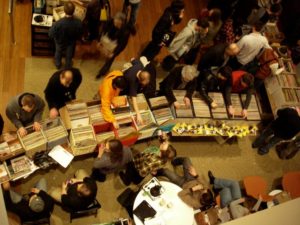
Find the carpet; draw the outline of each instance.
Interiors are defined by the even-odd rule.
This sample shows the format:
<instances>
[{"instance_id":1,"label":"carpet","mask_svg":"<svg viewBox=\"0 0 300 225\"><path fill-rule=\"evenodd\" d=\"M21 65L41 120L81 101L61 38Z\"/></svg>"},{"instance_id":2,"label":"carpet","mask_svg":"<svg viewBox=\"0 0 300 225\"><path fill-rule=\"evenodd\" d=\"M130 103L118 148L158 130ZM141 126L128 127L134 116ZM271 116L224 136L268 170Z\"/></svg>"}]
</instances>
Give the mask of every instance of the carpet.
<instances>
[{"instance_id":1,"label":"carpet","mask_svg":"<svg viewBox=\"0 0 300 225\"><path fill-rule=\"evenodd\" d=\"M246 176L253 175L259 175L265 178L269 185L269 190L277 184L278 178L282 177L284 172L291 171L300 170L300 154L296 155L293 159L285 161L279 159L273 148L268 155L262 156L258 155L251 147L253 137L240 138L236 143L220 145L213 141L207 141L196 139L190 139L172 142L179 156L189 156L200 176L208 182L207 171L211 170L216 177L241 180ZM126 211L117 203L116 198L126 187L121 182L117 175L112 174L107 177L107 181L103 183L98 183L98 193L97 198L102 206L96 219L92 216L74 220L72 225L86 225L101 222L106 222L121 217L127 217ZM43 97L43 91L47 83L50 76L56 71L52 59L42 58L28 58L26 61L25 83L24 90L38 94ZM83 168L90 172L93 164L93 158L87 158L77 159L66 169L58 168L47 171L41 171L23 181L22 192L26 194L40 177L45 177L48 181L48 186L60 186L63 181L71 177L76 169ZM80 69L83 75L83 81L78 91L77 99L91 99L97 91L100 81L95 81L94 77L100 67L101 62L94 60L74 60L74 66ZM62 210L59 206L56 206L51 219L51 224L58 225L62 225L69 224L68 214ZM142 150L147 146L147 142L145 141L135 145L135 149ZM112 68L121 69L124 62L115 62ZM160 78L164 76L163 72L159 70L158 75ZM137 189L138 187L131 186Z\"/></svg>"}]
</instances>

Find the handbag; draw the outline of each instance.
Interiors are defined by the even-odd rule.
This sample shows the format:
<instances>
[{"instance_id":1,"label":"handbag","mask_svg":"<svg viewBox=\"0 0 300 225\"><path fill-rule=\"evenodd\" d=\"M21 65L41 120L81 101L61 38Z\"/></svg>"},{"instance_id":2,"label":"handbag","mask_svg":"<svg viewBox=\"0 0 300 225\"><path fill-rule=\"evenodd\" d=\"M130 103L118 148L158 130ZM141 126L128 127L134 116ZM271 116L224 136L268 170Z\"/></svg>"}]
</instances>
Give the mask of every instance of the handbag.
<instances>
[{"instance_id":1,"label":"handbag","mask_svg":"<svg viewBox=\"0 0 300 225\"><path fill-rule=\"evenodd\" d=\"M112 55L114 51L117 46L117 41L115 40L111 40L106 34L102 36L101 36L100 40L97 45L97 47L100 52L103 56L107 58L111 58Z\"/></svg>"}]
</instances>

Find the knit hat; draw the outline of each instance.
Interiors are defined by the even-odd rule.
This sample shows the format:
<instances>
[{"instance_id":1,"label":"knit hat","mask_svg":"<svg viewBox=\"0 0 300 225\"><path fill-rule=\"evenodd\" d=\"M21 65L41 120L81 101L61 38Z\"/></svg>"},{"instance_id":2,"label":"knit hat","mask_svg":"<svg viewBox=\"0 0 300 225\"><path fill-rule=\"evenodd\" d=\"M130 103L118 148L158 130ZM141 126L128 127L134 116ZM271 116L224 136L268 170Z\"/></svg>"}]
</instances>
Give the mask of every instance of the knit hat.
<instances>
[{"instance_id":1,"label":"knit hat","mask_svg":"<svg viewBox=\"0 0 300 225\"><path fill-rule=\"evenodd\" d=\"M182 70L182 77L186 80L192 81L195 78L199 75L199 71L197 70L195 66L189 65L187 65L183 67Z\"/></svg>"},{"instance_id":2,"label":"knit hat","mask_svg":"<svg viewBox=\"0 0 300 225\"><path fill-rule=\"evenodd\" d=\"M36 195L31 198L33 199L30 199L29 204L30 209L35 212L38 213L44 210L45 204L42 198Z\"/></svg>"}]
</instances>

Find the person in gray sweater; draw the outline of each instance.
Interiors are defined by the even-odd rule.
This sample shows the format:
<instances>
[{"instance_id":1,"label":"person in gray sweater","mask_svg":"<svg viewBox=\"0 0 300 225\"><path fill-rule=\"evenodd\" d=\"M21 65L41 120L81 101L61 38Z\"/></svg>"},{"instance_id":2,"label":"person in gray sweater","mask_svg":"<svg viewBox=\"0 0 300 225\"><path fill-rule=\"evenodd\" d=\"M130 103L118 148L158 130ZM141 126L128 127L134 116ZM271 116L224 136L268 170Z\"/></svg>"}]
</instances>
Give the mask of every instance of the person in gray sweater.
<instances>
[{"instance_id":1,"label":"person in gray sweater","mask_svg":"<svg viewBox=\"0 0 300 225\"><path fill-rule=\"evenodd\" d=\"M117 172L125 167L125 165L133 160L133 156L130 148L128 147L123 146L123 145L120 140L114 139L112 139L103 144L98 147L98 155L95 161L94 162L92 175L91 177L98 181L102 182L106 180L106 176L107 174Z\"/></svg>"},{"instance_id":2,"label":"person in gray sweater","mask_svg":"<svg viewBox=\"0 0 300 225\"><path fill-rule=\"evenodd\" d=\"M39 121L41 121L43 112L44 110L45 104L42 98L37 95L30 93L23 93L21 94L16 96L11 99L8 104L6 108L6 114L9 119L15 126L18 130L18 131L21 136L25 136L27 133L27 129L26 131L25 127L30 125L33 124L33 129L37 131L41 129L41 125L40 125Z\"/></svg>"}]
</instances>

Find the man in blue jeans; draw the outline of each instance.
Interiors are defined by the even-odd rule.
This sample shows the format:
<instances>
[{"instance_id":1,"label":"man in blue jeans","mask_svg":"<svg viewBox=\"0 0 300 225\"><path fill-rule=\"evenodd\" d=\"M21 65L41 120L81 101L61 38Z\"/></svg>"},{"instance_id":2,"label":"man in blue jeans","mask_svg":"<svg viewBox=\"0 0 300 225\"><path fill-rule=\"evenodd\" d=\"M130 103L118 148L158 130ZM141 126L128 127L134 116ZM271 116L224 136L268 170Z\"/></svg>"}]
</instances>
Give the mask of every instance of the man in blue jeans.
<instances>
[{"instance_id":1,"label":"man in blue jeans","mask_svg":"<svg viewBox=\"0 0 300 225\"><path fill-rule=\"evenodd\" d=\"M131 34L135 35L136 33L136 21L141 0L124 0L123 9L123 14L124 12L127 16L128 10L129 7L130 9L130 17L128 23Z\"/></svg>"},{"instance_id":2,"label":"man in blue jeans","mask_svg":"<svg viewBox=\"0 0 300 225\"><path fill-rule=\"evenodd\" d=\"M57 69L60 69L62 65L62 55L65 50L65 68L72 68L72 60L74 53L76 44L76 40L80 38L82 34L82 22L78 19L73 17L75 9L74 3L70 2L66 2L64 6L65 17L54 23L54 25L50 28L49 33L49 37L54 39L55 45L55 65Z\"/></svg>"},{"instance_id":3,"label":"man in blue jeans","mask_svg":"<svg viewBox=\"0 0 300 225\"><path fill-rule=\"evenodd\" d=\"M177 166L182 165L184 174L185 175L181 176L172 171L168 169L164 168L158 171L157 176L164 176L168 178L171 182L176 184L184 189L177 194L181 199L184 202L188 205L196 209L206 210L214 205L214 201L212 193L206 186L204 181L199 177L196 171L189 158L185 157L177 157L171 161L173 166Z\"/></svg>"},{"instance_id":4,"label":"man in blue jeans","mask_svg":"<svg viewBox=\"0 0 300 225\"><path fill-rule=\"evenodd\" d=\"M49 218L54 206L54 202L52 198L47 194L47 183L45 178L41 178L36 184L34 188L32 188L30 193L26 195L22 195L11 190L9 182L4 183L2 184L4 191L4 198L7 210L12 212L18 215L22 222L29 221L35 221L44 218Z\"/></svg>"}]
</instances>

